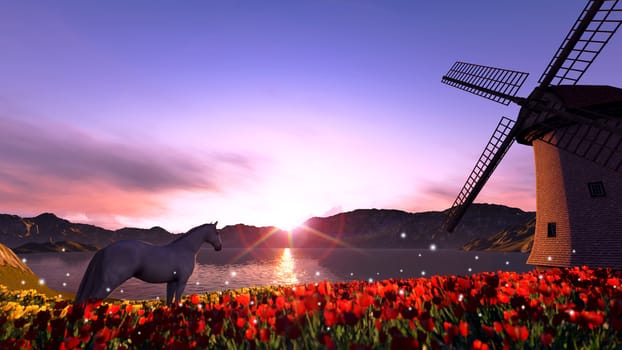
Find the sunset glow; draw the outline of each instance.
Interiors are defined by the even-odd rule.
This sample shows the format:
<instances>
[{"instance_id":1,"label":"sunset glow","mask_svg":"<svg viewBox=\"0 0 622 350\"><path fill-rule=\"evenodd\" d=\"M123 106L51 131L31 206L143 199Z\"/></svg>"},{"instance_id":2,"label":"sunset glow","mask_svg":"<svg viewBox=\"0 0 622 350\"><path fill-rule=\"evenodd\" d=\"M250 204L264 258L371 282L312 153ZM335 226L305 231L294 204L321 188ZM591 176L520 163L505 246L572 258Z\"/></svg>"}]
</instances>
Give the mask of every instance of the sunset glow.
<instances>
[{"instance_id":1,"label":"sunset glow","mask_svg":"<svg viewBox=\"0 0 622 350\"><path fill-rule=\"evenodd\" d=\"M388 208L416 212L449 208L502 114L514 118L518 108L501 106L440 84L440 78L457 59L532 73L518 95L527 95L585 3L581 2L541 1L458 3L395 1L263 1L251 4L193 1L163 3L111 1L103 3L49 2L1 2L0 22L3 53L0 84L0 212L32 217L47 211L73 221L99 225L108 228L161 226L173 232L184 232L195 225L218 220L219 227L240 223L291 230L313 216L325 216L361 208ZM536 210L532 148L514 145L476 201L503 204L528 210ZM609 74L622 55L622 40L613 40L583 79L584 84L622 85L622 77Z\"/></svg>"}]
</instances>

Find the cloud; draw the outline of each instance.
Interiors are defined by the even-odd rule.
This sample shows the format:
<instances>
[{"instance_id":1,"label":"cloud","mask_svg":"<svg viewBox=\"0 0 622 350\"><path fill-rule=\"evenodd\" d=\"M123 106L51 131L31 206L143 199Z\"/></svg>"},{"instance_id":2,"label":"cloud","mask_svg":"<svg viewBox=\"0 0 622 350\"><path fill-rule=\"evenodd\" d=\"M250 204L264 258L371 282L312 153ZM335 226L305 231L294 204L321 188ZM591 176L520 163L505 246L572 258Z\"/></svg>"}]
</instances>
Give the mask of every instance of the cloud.
<instances>
[{"instance_id":1,"label":"cloud","mask_svg":"<svg viewBox=\"0 0 622 350\"><path fill-rule=\"evenodd\" d=\"M0 210L14 212L55 211L59 214L79 213L87 216L116 215L128 216L146 214L154 215L164 211L168 195L177 191L202 192L222 192L252 178L255 171L255 159L244 155L223 153L196 154L167 147L149 140L111 141L63 124L46 123L46 125L0 117Z\"/></svg>"},{"instance_id":2,"label":"cloud","mask_svg":"<svg viewBox=\"0 0 622 350\"><path fill-rule=\"evenodd\" d=\"M188 155L175 152L156 145L152 150L130 145L101 140L85 133L61 126L56 126L50 129L20 121L0 118L0 162L7 164L12 168L47 177L76 181L101 180L125 189L156 191L179 188L215 189L218 185L211 176L213 166L204 161L199 161Z\"/></svg>"}]
</instances>

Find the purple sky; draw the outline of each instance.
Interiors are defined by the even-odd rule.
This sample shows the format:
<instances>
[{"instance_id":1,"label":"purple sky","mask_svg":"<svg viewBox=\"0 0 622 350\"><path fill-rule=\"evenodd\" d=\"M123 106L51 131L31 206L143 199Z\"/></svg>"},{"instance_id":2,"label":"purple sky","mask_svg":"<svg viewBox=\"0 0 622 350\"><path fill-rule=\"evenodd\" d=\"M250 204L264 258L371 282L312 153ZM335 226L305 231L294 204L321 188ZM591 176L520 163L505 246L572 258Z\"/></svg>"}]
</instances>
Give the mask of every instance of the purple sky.
<instances>
[{"instance_id":1,"label":"purple sky","mask_svg":"<svg viewBox=\"0 0 622 350\"><path fill-rule=\"evenodd\" d=\"M566 0L492 1L273 1L110 1L86 4L80 1L31 2L15 1L0 4L0 212L31 216L46 211L77 221L98 224L110 228L159 225L173 231L184 231L198 224L218 220L221 225L239 223L287 227L316 215L326 215L359 208L393 208L411 211L441 210L450 206L501 116L516 117L517 107L505 107L440 83L440 78L457 59L532 73L518 95L527 95L586 3ZM531 148L515 144L476 201L500 203L535 211L533 158ZM622 39L615 36L584 77L581 83L622 85L618 59L622 56Z\"/></svg>"}]
</instances>

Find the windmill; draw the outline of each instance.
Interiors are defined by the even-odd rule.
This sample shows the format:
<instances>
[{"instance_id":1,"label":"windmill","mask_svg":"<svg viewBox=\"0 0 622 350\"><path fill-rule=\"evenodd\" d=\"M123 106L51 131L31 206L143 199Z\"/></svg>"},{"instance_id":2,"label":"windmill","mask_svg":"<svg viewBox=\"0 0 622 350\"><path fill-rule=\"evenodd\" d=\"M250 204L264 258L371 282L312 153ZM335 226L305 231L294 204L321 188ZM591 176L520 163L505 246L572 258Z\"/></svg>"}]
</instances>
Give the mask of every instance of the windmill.
<instances>
[{"instance_id":1,"label":"windmill","mask_svg":"<svg viewBox=\"0 0 622 350\"><path fill-rule=\"evenodd\" d=\"M447 214L444 229L452 232L515 140L519 143L532 146L534 151L536 180L536 226L533 246L527 263L542 266L571 266L582 265L622 268L622 89L609 86L576 85L622 23L622 0L590 0L539 79L539 84L527 98L515 96L527 77L528 73L461 62L456 62L442 79L444 83L505 105L512 102L522 106L516 120L502 117L473 170Z\"/></svg>"}]
</instances>

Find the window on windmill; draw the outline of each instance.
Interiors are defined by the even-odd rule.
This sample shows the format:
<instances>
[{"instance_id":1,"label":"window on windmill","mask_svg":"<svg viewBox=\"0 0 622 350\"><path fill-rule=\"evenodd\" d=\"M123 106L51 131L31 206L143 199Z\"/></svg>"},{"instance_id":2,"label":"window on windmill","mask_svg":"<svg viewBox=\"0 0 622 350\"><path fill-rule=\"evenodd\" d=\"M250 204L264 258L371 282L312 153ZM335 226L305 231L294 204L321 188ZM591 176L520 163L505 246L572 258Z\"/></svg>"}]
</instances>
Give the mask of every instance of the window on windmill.
<instances>
[{"instance_id":1,"label":"window on windmill","mask_svg":"<svg viewBox=\"0 0 622 350\"><path fill-rule=\"evenodd\" d=\"M597 181L599 182L594 182L588 183L588 187L589 191L591 197L605 197L606 195L604 185L602 181Z\"/></svg>"},{"instance_id":2,"label":"window on windmill","mask_svg":"<svg viewBox=\"0 0 622 350\"><path fill-rule=\"evenodd\" d=\"M554 222L549 222L547 225L547 237L556 237L556 223Z\"/></svg>"}]
</instances>

